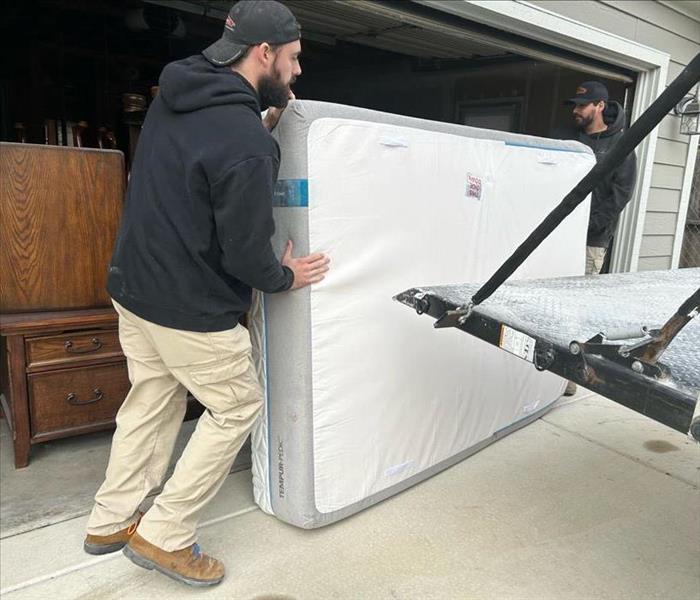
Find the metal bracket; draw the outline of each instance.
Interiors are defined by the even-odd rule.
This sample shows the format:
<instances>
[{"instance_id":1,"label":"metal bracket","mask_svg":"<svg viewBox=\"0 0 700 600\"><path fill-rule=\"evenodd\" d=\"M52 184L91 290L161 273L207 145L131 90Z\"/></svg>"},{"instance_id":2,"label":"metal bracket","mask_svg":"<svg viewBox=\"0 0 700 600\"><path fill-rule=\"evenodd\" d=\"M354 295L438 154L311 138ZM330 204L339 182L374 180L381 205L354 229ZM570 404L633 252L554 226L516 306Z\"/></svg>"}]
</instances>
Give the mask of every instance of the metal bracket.
<instances>
[{"instance_id":1,"label":"metal bracket","mask_svg":"<svg viewBox=\"0 0 700 600\"><path fill-rule=\"evenodd\" d=\"M538 341L536 345L533 360L533 364L538 371L544 371L550 369L556 358L556 353L553 344L540 341Z\"/></svg>"},{"instance_id":2,"label":"metal bracket","mask_svg":"<svg viewBox=\"0 0 700 600\"><path fill-rule=\"evenodd\" d=\"M569 351L574 355L580 355L584 358L586 354L599 355L639 373L658 379L664 379L670 375L669 368L657 361L651 362L645 359L645 354L650 345L659 342L661 329L650 329L646 327L639 327L631 330L613 332L609 334L601 332L592 337L586 342L572 341L569 345ZM632 340L638 340L633 343L609 343L613 341L628 342Z\"/></svg>"},{"instance_id":3,"label":"metal bracket","mask_svg":"<svg viewBox=\"0 0 700 600\"><path fill-rule=\"evenodd\" d=\"M667 321L661 328L654 329L644 326L639 326L607 333L600 332L584 343L575 340L570 343L569 350L574 355L594 354L604 357L629 368L638 373L658 379L668 378L671 370L658 360L668 346L685 325L700 314L700 288L697 289ZM608 343L611 341L628 342L626 343Z\"/></svg>"},{"instance_id":4,"label":"metal bracket","mask_svg":"<svg viewBox=\"0 0 700 600\"><path fill-rule=\"evenodd\" d=\"M430 302L428 293L418 288L412 288L393 297L393 299L406 305L413 308L420 315L429 311L430 307Z\"/></svg>"},{"instance_id":5,"label":"metal bracket","mask_svg":"<svg viewBox=\"0 0 700 600\"><path fill-rule=\"evenodd\" d=\"M454 310L448 310L438 319L434 325L435 328L458 327L465 324L466 322L472 314L475 305L471 302L469 304L461 306Z\"/></svg>"},{"instance_id":6,"label":"metal bracket","mask_svg":"<svg viewBox=\"0 0 700 600\"><path fill-rule=\"evenodd\" d=\"M421 315L429 310L430 307L430 303L425 292L418 292L413 295L413 302L415 310L418 315Z\"/></svg>"}]
</instances>

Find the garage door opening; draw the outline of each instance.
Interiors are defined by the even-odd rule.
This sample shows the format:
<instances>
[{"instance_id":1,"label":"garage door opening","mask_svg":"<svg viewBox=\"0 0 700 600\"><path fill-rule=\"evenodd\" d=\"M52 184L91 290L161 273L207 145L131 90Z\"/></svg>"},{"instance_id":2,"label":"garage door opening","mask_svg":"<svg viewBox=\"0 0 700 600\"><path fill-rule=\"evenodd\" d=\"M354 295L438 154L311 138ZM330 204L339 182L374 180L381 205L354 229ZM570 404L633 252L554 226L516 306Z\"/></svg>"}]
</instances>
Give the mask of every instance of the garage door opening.
<instances>
[{"instance_id":1,"label":"garage door opening","mask_svg":"<svg viewBox=\"0 0 700 600\"><path fill-rule=\"evenodd\" d=\"M637 73L443 12L421 2L386 0L284 0L302 24L304 73L294 86L298 97L339 103L422 118L546 137L575 138L571 109L562 104L583 80L598 79L607 85L611 98L623 104L628 120L633 110ZM25 60L6 63L0 82L0 140L76 145L74 131L79 131L82 145L97 147L105 138L125 153L129 165L138 139L138 124L163 67L171 61L195 54L219 37L231 0L38 0L30 7L28 3L13 3L2 25L3 40L9 50L2 57L22 56Z\"/></svg>"},{"instance_id":2,"label":"garage door opening","mask_svg":"<svg viewBox=\"0 0 700 600\"><path fill-rule=\"evenodd\" d=\"M562 105L562 100L572 95L580 82L592 79L603 81L610 91L610 97L623 105L629 118L634 97L636 74L614 66L576 56L562 50L475 23L409 1L341 0L285 0L302 25L304 74L296 84L297 97L334 102L411 116L546 137L571 137L575 134L569 108ZM220 23L230 6L228 0L194 0L186 2L168 2L149 0L150 4Z\"/></svg>"},{"instance_id":3,"label":"garage door opening","mask_svg":"<svg viewBox=\"0 0 700 600\"><path fill-rule=\"evenodd\" d=\"M574 134L570 110L561 101L572 95L580 82L595 78L607 84L612 98L623 104L629 117L634 98L635 74L474 23L408 1L287 0L287 4L297 16L303 28L303 74L294 87L298 97L340 103L423 118L547 137L569 137ZM2 139L44 143L46 119L87 123L84 139L95 142L99 127L117 129L117 144L128 154L124 125L124 93L140 94L148 98L165 63L196 53L218 37L231 0L124 0L117 2L88 2L84 0L40 0L31 11L25 3L14 3L4 26L4 41L28 59L21 64L8 64L1 81ZM63 143L68 145L71 132L64 127ZM46 19L34 19L38 7Z\"/></svg>"},{"instance_id":4,"label":"garage door opening","mask_svg":"<svg viewBox=\"0 0 700 600\"><path fill-rule=\"evenodd\" d=\"M570 109L562 104L583 80L597 79L605 83L612 98L624 106L628 116L634 99L635 74L610 65L594 64L531 41L518 38L407 2L310 2L306 0L288 0L288 4L301 22L304 38L303 75L296 84L299 97L341 103L422 118L547 137L570 137L575 134Z\"/></svg>"}]
</instances>

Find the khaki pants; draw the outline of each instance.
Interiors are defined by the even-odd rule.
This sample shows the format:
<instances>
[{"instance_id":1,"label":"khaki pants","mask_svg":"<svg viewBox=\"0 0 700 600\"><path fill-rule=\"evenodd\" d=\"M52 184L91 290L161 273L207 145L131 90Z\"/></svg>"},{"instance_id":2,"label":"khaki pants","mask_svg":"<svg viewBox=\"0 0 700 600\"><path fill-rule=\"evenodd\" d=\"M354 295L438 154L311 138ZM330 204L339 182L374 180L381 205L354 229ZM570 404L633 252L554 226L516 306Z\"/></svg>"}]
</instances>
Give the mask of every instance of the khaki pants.
<instances>
[{"instance_id":1,"label":"khaki pants","mask_svg":"<svg viewBox=\"0 0 700 600\"><path fill-rule=\"evenodd\" d=\"M133 523L142 500L162 483L186 409L187 389L206 407L172 475L139 525L137 532L148 541L167 551L182 549L196 542L196 529L201 509L213 498L228 474L235 457L250 431L262 406L262 394L251 359L251 345L248 331L240 325L231 330L208 333L189 332L162 327L142 319L115 303L119 318L119 337L125 355L132 387L119 412L105 481L98 491L86 531L95 535L109 535Z\"/></svg>"},{"instance_id":2,"label":"khaki pants","mask_svg":"<svg viewBox=\"0 0 700 600\"><path fill-rule=\"evenodd\" d=\"M595 274L599 274L603 266L607 249L602 247L596 247L586 246L586 275Z\"/></svg>"}]
</instances>

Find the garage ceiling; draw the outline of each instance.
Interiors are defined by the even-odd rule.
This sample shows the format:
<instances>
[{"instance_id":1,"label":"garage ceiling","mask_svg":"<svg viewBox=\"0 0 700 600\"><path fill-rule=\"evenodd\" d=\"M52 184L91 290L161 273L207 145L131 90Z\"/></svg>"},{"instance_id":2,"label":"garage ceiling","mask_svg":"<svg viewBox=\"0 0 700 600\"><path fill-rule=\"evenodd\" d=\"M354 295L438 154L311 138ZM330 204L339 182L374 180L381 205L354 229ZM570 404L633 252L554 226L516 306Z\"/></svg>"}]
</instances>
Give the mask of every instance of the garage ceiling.
<instances>
[{"instance_id":1,"label":"garage ceiling","mask_svg":"<svg viewBox=\"0 0 700 600\"><path fill-rule=\"evenodd\" d=\"M302 35L307 39L331 46L340 41L359 44L423 59L441 59L464 60L500 58L519 56L550 63L598 76L629 83L635 81L631 75L616 68L531 40L484 28L478 24L462 21L455 23L438 10L427 15L425 7L405 0L284 0L302 24ZM144 0L151 3L224 20L233 0Z\"/></svg>"},{"instance_id":2,"label":"garage ceiling","mask_svg":"<svg viewBox=\"0 0 700 600\"><path fill-rule=\"evenodd\" d=\"M500 56L508 53L496 47L477 43L462 34L458 36L422 27L407 15L398 15L396 10L373 2L362 1L349 3L332 0L324 2L323 11L319 11L319 4L313 0L288 0L287 4L302 24L303 32L313 35L318 32L342 40L422 58L467 58Z\"/></svg>"},{"instance_id":3,"label":"garage ceiling","mask_svg":"<svg viewBox=\"0 0 700 600\"><path fill-rule=\"evenodd\" d=\"M496 46L477 42L465 35L464 30L437 29L389 5L369 0L322 0L286 0L285 4L293 11L301 25L303 38L333 46L338 41L350 42L421 58L466 59L503 56L510 53ZM181 0L163 2L150 0L154 3L224 20L233 0Z\"/></svg>"}]
</instances>

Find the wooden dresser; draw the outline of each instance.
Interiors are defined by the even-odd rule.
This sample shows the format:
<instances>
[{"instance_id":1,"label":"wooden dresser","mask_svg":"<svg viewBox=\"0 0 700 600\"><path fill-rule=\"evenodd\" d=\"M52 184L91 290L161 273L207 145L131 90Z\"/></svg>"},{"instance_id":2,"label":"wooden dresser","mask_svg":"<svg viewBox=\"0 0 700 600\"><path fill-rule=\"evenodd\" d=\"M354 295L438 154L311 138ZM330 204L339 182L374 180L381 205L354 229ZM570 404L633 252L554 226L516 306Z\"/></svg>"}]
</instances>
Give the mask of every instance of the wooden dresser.
<instances>
[{"instance_id":1,"label":"wooden dresser","mask_svg":"<svg viewBox=\"0 0 700 600\"><path fill-rule=\"evenodd\" d=\"M2 379L3 411L12 430L16 468L27 466L31 444L111 427L115 416L129 389L126 365L118 339L117 318L105 289L108 266L120 219L125 184L124 155L116 151L22 144L0 143L0 319Z\"/></svg>"},{"instance_id":2,"label":"wooden dresser","mask_svg":"<svg viewBox=\"0 0 700 600\"><path fill-rule=\"evenodd\" d=\"M3 409L12 430L16 468L27 467L31 445L58 438L110 428L114 423L114 418L130 387L125 361L118 339L117 314L110 308L88 310L29 313L0 315L0 327L7 368L3 388Z\"/></svg>"}]
</instances>

